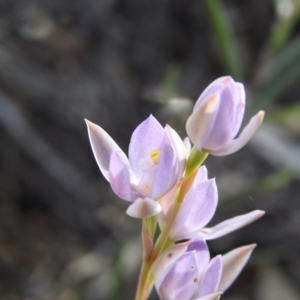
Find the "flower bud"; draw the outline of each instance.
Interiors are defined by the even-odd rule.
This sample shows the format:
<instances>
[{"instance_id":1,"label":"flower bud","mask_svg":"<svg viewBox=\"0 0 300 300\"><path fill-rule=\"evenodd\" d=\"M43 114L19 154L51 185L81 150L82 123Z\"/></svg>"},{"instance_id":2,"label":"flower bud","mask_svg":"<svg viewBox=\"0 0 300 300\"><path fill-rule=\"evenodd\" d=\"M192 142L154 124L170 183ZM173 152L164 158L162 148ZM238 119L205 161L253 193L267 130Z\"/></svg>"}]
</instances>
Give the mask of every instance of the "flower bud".
<instances>
[{"instance_id":1,"label":"flower bud","mask_svg":"<svg viewBox=\"0 0 300 300\"><path fill-rule=\"evenodd\" d=\"M264 117L264 113L262 110L255 115L237 138L235 138L240 129L244 113L245 105L245 92L243 84L236 82L230 77L226 76L216 80L209 85L200 96L195 104L194 109L187 121L186 126L187 133L192 142L199 151L207 151L212 154L218 156L227 155L235 152L242 148L252 137L260 126Z\"/></svg>"}]
</instances>

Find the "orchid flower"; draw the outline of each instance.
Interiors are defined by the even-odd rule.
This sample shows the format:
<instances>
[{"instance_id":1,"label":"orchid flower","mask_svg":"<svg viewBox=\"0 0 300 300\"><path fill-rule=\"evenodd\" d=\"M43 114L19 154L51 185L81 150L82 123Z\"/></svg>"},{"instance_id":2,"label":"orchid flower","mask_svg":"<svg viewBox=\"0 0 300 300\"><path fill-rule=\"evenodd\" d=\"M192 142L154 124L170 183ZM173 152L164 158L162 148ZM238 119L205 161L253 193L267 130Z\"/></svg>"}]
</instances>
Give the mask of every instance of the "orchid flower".
<instances>
[{"instance_id":1,"label":"orchid flower","mask_svg":"<svg viewBox=\"0 0 300 300\"><path fill-rule=\"evenodd\" d=\"M103 175L110 183L112 189L117 196L132 203L127 210L127 214L133 217L139 218L143 218L155 215L161 211L161 207L157 200L170 190L178 181L181 177L184 170L187 155L185 146L176 132L168 125L164 129L152 115L149 117L136 128L132 135L129 147L129 159L112 138L100 127L86 120L91 145L95 157L99 167Z\"/></svg>"},{"instance_id":2,"label":"orchid flower","mask_svg":"<svg viewBox=\"0 0 300 300\"><path fill-rule=\"evenodd\" d=\"M263 111L258 112L250 121L237 138L235 138L240 129L244 113L245 105L245 91L242 84L234 81L231 77L225 76L214 81L205 89L196 102L192 113L188 119L186 125L186 130L191 141L199 151L206 151L213 155L220 156L231 154L242 148L252 137L258 129L263 121L264 115Z\"/></svg>"},{"instance_id":3,"label":"orchid flower","mask_svg":"<svg viewBox=\"0 0 300 300\"><path fill-rule=\"evenodd\" d=\"M241 127L245 106L245 91L242 84L234 81L230 76L219 78L210 84L199 97L186 124L187 138L183 140L168 124L164 127L151 115L134 130L129 145L128 157L106 131L97 125L86 120L91 147L97 163L103 175L109 182L114 193L122 199L130 203L126 212L131 217L144 218L142 227L143 261L135 300L147 300L154 285L161 300L218 300L222 294L232 283L241 271L254 249L255 244L237 248L223 255L218 255L211 259L206 240L216 239L240 228L254 221L264 215L264 211L258 210L226 220L212 227L206 227L215 214L218 202L218 192L215 179L208 179L206 166L201 166L209 154L220 156L236 152L246 144L259 128L264 118L264 111L259 111L237 137ZM161 231L157 234L157 222Z\"/></svg>"},{"instance_id":4,"label":"orchid flower","mask_svg":"<svg viewBox=\"0 0 300 300\"><path fill-rule=\"evenodd\" d=\"M218 202L218 193L215 179L207 179L207 170L205 166L202 166L198 171L192 187L186 195L179 212L172 226L169 236L170 239L174 241L193 238L198 236L202 236L206 239L215 239L227 234L251 223L264 215L264 211L256 210L251 212L222 222L219 224L211 228L204 228L212 218L214 216ZM169 218L173 208L176 189L174 188L160 199L162 210L158 216L158 220L161 228L164 228Z\"/></svg>"},{"instance_id":5,"label":"orchid flower","mask_svg":"<svg viewBox=\"0 0 300 300\"><path fill-rule=\"evenodd\" d=\"M153 266L153 271L155 286L161 300L217 300L225 289L229 287L241 271L254 249L255 245L244 246L233 250L223 256L219 255L210 260L210 255L205 241L201 238L196 239L182 243L176 244L166 250L158 257Z\"/></svg>"}]
</instances>

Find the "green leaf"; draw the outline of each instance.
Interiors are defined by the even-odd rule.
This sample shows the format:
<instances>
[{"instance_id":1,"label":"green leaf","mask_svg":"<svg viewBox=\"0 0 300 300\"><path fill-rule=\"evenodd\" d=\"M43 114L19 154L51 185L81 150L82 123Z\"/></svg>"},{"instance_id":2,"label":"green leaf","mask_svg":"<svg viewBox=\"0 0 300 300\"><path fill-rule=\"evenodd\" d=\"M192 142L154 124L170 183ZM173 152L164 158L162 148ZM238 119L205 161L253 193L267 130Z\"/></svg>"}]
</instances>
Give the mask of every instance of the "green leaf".
<instances>
[{"instance_id":1,"label":"green leaf","mask_svg":"<svg viewBox=\"0 0 300 300\"><path fill-rule=\"evenodd\" d=\"M225 17L224 11L220 1L218 0L204 0L207 8L211 23L215 33L217 44L218 42L220 56L227 71L236 79L241 79L242 76L238 60L237 59L237 54L235 50L235 44L230 31L230 27L228 21Z\"/></svg>"}]
</instances>

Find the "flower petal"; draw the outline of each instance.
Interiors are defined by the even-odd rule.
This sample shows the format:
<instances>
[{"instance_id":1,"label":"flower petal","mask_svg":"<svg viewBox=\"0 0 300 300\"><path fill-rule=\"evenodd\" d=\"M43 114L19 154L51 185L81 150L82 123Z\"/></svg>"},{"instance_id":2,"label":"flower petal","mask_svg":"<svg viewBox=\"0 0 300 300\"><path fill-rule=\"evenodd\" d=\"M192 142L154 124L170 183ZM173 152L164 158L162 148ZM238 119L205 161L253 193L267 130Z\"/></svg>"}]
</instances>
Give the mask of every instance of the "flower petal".
<instances>
[{"instance_id":1,"label":"flower petal","mask_svg":"<svg viewBox=\"0 0 300 300\"><path fill-rule=\"evenodd\" d=\"M151 196L156 199L159 199L163 195L169 191L176 183L178 179L178 173L176 173L177 167L177 162L174 150L168 137L166 133L160 147L160 157L157 165L155 170L152 188Z\"/></svg>"},{"instance_id":2,"label":"flower petal","mask_svg":"<svg viewBox=\"0 0 300 300\"><path fill-rule=\"evenodd\" d=\"M200 230L209 222L215 213L218 201L218 196L217 187L214 179L213 179L202 182L199 183L188 192L175 221L172 228L170 233L170 237L174 240L178 240L186 238L192 238L198 235Z\"/></svg>"},{"instance_id":3,"label":"flower petal","mask_svg":"<svg viewBox=\"0 0 300 300\"><path fill-rule=\"evenodd\" d=\"M229 287L239 274L248 260L253 250L256 246L255 244L251 244L253 245L249 245L237 248L227 253L222 257L223 263L223 271L220 284L218 290L223 291L227 289Z\"/></svg>"},{"instance_id":4,"label":"flower petal","mask_svg":"<svg viewBox=\"0 0 300 300\"><path fill-rule=\"evenodd\" d=\"M187 241L187 242L175 244L160 254L153 264L153 271L155 286L158 291L164 279L179 258L185 253L187 248L191 241Z\"/></svg>"},{"instance_id":5,"label":"flower petal","mask_svg":"<svg viewBox=\"0 0 300 300\"><path fill-rule=\"evenodd\" d=\"M199 170L198 171L197 175L195 179L195 185L196 185L207 180L208 180L208 174L206 166L201 166Z\"/></svg>"},{"instance_id":6,"label":"flower petal","mask_svg":"<svg viewBox=\"0 0 300 300\"><path fill-rule=\"evenodd\" d=\"M158 214L161 210L161 208L160 204L156 201L150 198L137 198L128 208L126 212L129 216L136 218L144 218L153 216Z\"/></svg>"},{"instance_id":7,"label":"flower petal","mask_svg":"<svg viewBox=\"0 0 300 300\"><path fill-rule=\"evenodd\" d=\"M177 186L174 186L169 192L159 199L159 201L162 207L162 211L159 215L158 218L159 224L161 229L163 229L168 220L169 220L173 205L175 200L177 188ZM195 185L202 182L207 180L207 168L203 165L198 171L197 175L195 179L194 184Z\"/></svg>"},{"instance_id":8,"label":"flower petal","mask_svg":"<svg viewBox=\"0 0 300 300\"><path fill-rule=\"evenodd\" d=\"M186 149L188 155L188 157L191 151L192 146L189 138L187 137L186 136L183 140L184 145Z\"/></svg>"},{"instance_id":9,"label":"flower petal","mask_svg":"<svg viewBox=\"0 0 300 300\"><path fill-rule=\"evenodd\" d=\"M95 157L97 163L104 177L109 181L109 170L110 156L113 149L117 149L122 152L125 157L127 157L120 148L108 134L99 126L85 119L87 125L89 137L93 153Z\"/></svg>"},{"instance_id":10,"label":"flower petal","mask_svg":"<svg viewBox=\"0 0 300 300\"><path fill-rule=\"evenodd\" d=\"M265 112L261 111L260 112L253 117L252 117L250 121L237 138L231 141L226 145L220 149L218 150L211 151L209 152L213 155L220 156L227 155L231 154L241 149L252 137L256 132L261 125L264 118L264 113Z\"/></svg>"},{"instance_id":11,"label":"flower petal","mask_svg":"<svg viewBox=\"0 0 300 300\"><path fill-rule=\"evenodd\" d=\"M150 160L150 155L151 151L159 149L162 142L165 136L165 132L163 128L157 120L151 115L147 119L140 124L135 130L132 135L129 147L129 159L131 167L136 177L140 179L144 172L141 168L141 161L148 159Z\"/></svg>"},{"instance_id":12,"label":"flower petal","mask_svg":"<svg viewBox=\"0 0 300 300\"><path fill-rule=\"evenodd\" d=\"M200 105L213 95L221 93L225 86L226 87L227 86L235 83L231 76L224 76L215 80L206 87L197 100L195 104L194 111L196 108L196 107Z\"/></svg>"},{"instance_id":13,"label":"flower petal","mask_svg":"<svg viewBox=\"0 0 300 300\"><path fill-rule=\"evenodd\" d=\"M220 283L222 272L222 257L223 256L219 255L217 256L211 260L202 278L199 289L199 293L198 296L201 297L209 295L216 292Z\"/></svg>"},{"instance_id":14,"label":"flower petal","mask_svg":"<svg viewBox=\"0 0 300 300\"><path fill-rule=\"evenodd\" d=\"M231 138L233 139L237 135L243 120L244 115L246 98L244 85L241 83L236 82L234 86L233 97L236 101L236 105L232 114L232 133Z\"/></svg>"},{"instance_id":15,"label":"flower petal","mask_svg":"<svg viewBox=\"0 0 300 300\"><path fill-rule=\"evenodd\" d=\"M210 254L207 245L205 241L202 237L198 237L192 240L187 249L187 253L189 251L194 251L196 252L198 267L198 273L199 277L201 275L208 264L210 260Z\"/></svg>"},{"instance_id":16,"label":"flower petal","mask_svg":"<svg viewBox=\"0 0 300 300\"><path fill-rule=\"evenodd\" d=\"M166 125L165 130L169 137L171 141L175 151L178 162L178 180L182 177L185 167L188 155L188 153L186 147L184 143L176 131L168 125Z\"/></svg>"},{"instance_id":17,"label":"flower petal","mask_svg":"<svg viewBox=\"0 0 300 300\"><path fill-rule=\"evenodd\" d=\"M164 228L168 220L169 220L172 209L175 199L176 196L177 186L174 186L170 191L159 199L159 202L162 208L162 210L160 214L158 216L159 225L161 230Z\"/></svg>"},{"instance_id":18,"label":"flower petal","mask_svg":"<svg viewBox=\"0 0 300 300\"><path fill-rule=\"evenodd\" d=\"M206 240L209 240L218 238L232 232L249 224L253 222L261 217L265 214L265 212L260 210L255 210L255 211L226 220L210 228L204 228L201 232L204 236Z\"/></svg>"},{"instance_id":19,"label":"flower petal","mask_svg":"<svg viewBox=\"0 0 300 300\"><path fill-rule=\"evenodd\" d=\"M242 84L233 82L233 83L225 86L222 90L219 95L220 101L217 113L211 129L205 140L205 144L202 147L211 151L220 149L235 137L240 128L242 119L244 114L245 100L245 92Z\"/></svg>"},{"instance_id":20,"label":"flower petal","mask_svg":"<svg viewBox=\"0 0 300 300\"><path fill-rule=\"evenodd\" d=\"M130 201L135 200L131 197L132 195L130 177L130 167L127 158L123 156L119 149L114 149L111 154L109 168L109 179L111 186L112 190L121 198L125 200Z\"/></svg>"},{"instance_id":21,"label":"flower petal","mask_svg":"<svg viewBox=\"0 0 300 300\"><path fill-rule=\"evenodd\" d=\"M198 280L197 259L195 251L184 253L177 261L173 267L168 273L163 281L161 286L158 292L161 299L168 300L190 300L196 291L198 286Z\"/></svg>"},{"instance_id":22,"label":"flower petal","mask_svg":"<svg viewBox=\"0 0 300 300\"><path fill-rule=\"evenodd\" d=\"M193 112L188 119L186 123L186 130L189 137L198 150L201 151L206 138L209 134L213 125L218 112L218 110L220 103L220 98L218 94L214 94L206 101L195 107Z\"/></svg>"},{"instance_id":23,"label":"flower petal","mask_svg":"<svg viewBox=\"0 0 300 300\"><path fill-rule=\"evenodd\" d=\"M216 292L218 293L214 293L203 297L201 297L193 300L217 300L221 298L219 297L223 294L219 292Z\"/></svg>"}]
</instances>

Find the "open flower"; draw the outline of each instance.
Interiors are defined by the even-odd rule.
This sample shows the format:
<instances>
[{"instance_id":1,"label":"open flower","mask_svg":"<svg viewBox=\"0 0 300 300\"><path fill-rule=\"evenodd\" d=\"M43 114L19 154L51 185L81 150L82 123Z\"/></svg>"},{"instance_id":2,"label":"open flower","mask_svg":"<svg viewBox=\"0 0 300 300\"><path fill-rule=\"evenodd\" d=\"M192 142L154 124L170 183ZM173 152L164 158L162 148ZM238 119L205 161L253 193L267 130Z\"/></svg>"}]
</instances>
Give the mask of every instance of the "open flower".
<instances>
[{"instance_id":1,"label":"open flower","mask_svg":"<svg viewBox=\"0 0 300 300\"><path fill-rule=\"evenodd\" d=\"M219 156L231 154L239 150L250 140L262 123L264 116L264 112L260 111L254 116L236 139L235 138L240 129L244 113L245 105L245 91L242 84L234 81L231 77L227 76L213 81L204 91L200 96L195 104L194 109L187 121L186 126L186 130L191 141L199 151L207 151L212 154Z\"/></svg>"},{"instance_id":2,"label":"open flower","mask_svg":"<svg viewBox=\"0 0 300 300\"><path fill-rule=\"evenodd\" d=\"M206 239L215 239L227 234L251 223L264 215L264 212L260 210L256 210L249 213L232 218L222 222L210 228L204 228L214 216L218 202L218 194L215 179L207 179L207 170L205 166L203 166L199 169L192 186L188 193L187 193L170 231L169 238L174 241L193 238L198 236L202 236ZM158 216L159 224L161 228L164 228L169 219L173 209L176 192L176 187L171 190L160 199L162 210Z\"/></svg>"},{"instance_id":3,"label":"open flower","mask_svg":"<svg viewBox=\"0 0 300 300\"><path fill-rule=\"evenodd\" d=\"M132 203L127 210L127 214L133 217L142 218L158 214L161 210L160 204L156 201L171 189L181 177L184 169L187 154L183 143L179 136L171 127L167 126L164 129L155 118L151 115L135 129L132 135L129 147L129 159L125 154L109 135L100 127L88 121L87 122L89 136L93 152L99 167L105 178L110 182L112 189L119 197Z\"/></svg>"},{"instance_id":4,"label":"open flower","mask_svg":"<svg viewBox=\"0 0 300 300\"><path fill-rule=\"evenodd\" d=\"M220 296L232 283L241 271L254 249L255 245L244 246L233 250L223 256L219 255L210 260L210 255L205 242L201 237L187 242L176 244L163 252L156 260L153 267L154 280L156 289L159 295L161 300L217 300Z\"/></svg>"}]
</instances>

